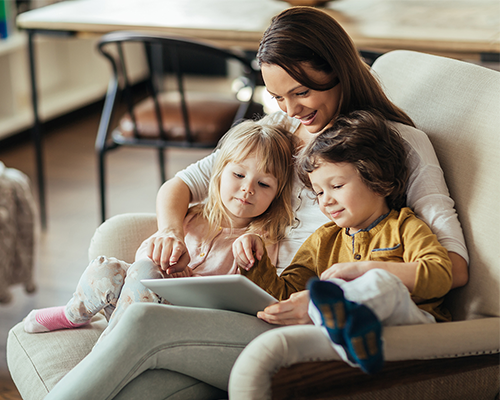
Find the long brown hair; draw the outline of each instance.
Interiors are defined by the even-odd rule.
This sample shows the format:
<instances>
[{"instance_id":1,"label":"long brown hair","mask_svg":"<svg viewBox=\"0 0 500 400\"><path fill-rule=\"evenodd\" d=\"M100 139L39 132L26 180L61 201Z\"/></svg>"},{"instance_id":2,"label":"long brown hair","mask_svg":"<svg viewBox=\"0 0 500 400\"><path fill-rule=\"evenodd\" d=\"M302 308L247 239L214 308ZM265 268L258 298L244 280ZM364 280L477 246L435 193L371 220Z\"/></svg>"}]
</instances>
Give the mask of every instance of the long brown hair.
<instances>
[{"instance_id":1,"label":"long brown hair","mask_svg":"<svg viewBox=\"0 0 500 400\"><path fill-rule=\"evenodd\" d=\"M275 16L264 34L260 44L257 56L260 65L265 64L277 65L284 69L294 80L311 89L321 91L330 90L339 79L341 86L341 95L338 115L344 115L356 110L376 110L383 115L386 119L412 126L415 126L411 119L404 111L393 104L384 93L379 82L372 74L369 67L360 57L350 37L336 20L325 12L312 7L292 7ZM332 80L323 84L314 81L306 74L302 68L305 63L314 69L330 75Z\"/></svg>"},{"instance_id":2,"label":"long brown hair","mask_svg":"<svg viewBox=\"0 0 500 400\"><path fill-rule=\"evenodd\" d=\"M303 150L298 157L297 163L298 175L305 185L312 190L311 184L308 175L320 166L322 162L333 163L350 163L354 166L364 183L374 192L386 198L387 205L392 209L398 210L406 204L406 187L409 174L406 162L407 154L401 137L398 132L392 129L383 117L376 112L356 111L346 116L340 116L331 127L318 135Z\"/></svg>"}]
</instances>

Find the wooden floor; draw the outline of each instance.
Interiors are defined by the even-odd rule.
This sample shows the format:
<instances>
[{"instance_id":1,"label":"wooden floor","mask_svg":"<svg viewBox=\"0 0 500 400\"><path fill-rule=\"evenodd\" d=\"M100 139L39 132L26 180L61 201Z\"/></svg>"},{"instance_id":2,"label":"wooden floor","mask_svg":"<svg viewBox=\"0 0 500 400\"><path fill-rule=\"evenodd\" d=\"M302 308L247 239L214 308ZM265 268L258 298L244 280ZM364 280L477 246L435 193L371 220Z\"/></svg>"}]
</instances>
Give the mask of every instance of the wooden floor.
<instances>
[{"instance_id":1,"label":"wooden floor","mask_svg":"<svg viewBox=\"0 0 500 400\"><path fill-rule=\"evenodd\" d=\"M31 295L26 294L20 285L12 287L13 300L10 304L0 304L0 400L21 399L11 380L8 372L5 353L5 345L9 329L23 319L31 309L65 304L71 296L79 278L87 264L87 249L94 231L99 224L96 156L94 152L94 142L102 105L97 104L44 126L44 146L48 224L47 230L39 234L35 272L37 291ZM125 212L154 212L156 194L160 179L154 151L147 149L123 149L111 153L108 158L108 217ZM32 143L28 140L7 144L0 142L0 160L8 167L17 169L28 175L32 181L33 191L36 197L34 153ZM169 150L167 154L168 162L167 170L168 176L208 154L210 150Z\"/></svg>"}]
</instances>

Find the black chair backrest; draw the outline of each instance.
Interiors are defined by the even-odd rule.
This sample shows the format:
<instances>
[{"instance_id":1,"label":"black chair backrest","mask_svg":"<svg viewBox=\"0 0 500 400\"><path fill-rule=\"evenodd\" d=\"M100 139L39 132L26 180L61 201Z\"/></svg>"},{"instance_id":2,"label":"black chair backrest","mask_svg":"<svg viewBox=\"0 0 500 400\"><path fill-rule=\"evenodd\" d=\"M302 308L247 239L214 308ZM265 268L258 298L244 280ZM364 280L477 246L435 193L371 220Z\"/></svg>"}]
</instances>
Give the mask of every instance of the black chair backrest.
<instances>
[{"instance_id":1,"label":"black chair backrest","mask_svg":"<svg viewBox=\"0 0 500 400\"><path fill-rule=\"evenodd\" d=\"M252 62L244 53L218 47L202 42L185 38L145 33L122 31L105 34L97 44L98 49L110 62L113 74L108 91L108 96L115 96L118 89L122 90L128 110L134 126L134 135L138 137L137 127L134 114L134 100L131 88L131 82L126 60L124 43L139 43L143 45L147 63L148 70L146 78L146 84L150 95L154 102L155 112L160 134L160 140L166 140L166 135L164 131L160 109L159 94L163 90L161 86L162 78L167 68L174 74L180 99L180 106L185 127L187 141L192 143L193 139L190 127L184 80L184 74L182 56L187 51L194 51L198 53L227 60L236 60L242 68L245 85L251 89L251 95L249 99L241 102L233 122L241 120L247 115L253 100L253 95L260 72L254 68Z\"/></svg>"}]
</instances>

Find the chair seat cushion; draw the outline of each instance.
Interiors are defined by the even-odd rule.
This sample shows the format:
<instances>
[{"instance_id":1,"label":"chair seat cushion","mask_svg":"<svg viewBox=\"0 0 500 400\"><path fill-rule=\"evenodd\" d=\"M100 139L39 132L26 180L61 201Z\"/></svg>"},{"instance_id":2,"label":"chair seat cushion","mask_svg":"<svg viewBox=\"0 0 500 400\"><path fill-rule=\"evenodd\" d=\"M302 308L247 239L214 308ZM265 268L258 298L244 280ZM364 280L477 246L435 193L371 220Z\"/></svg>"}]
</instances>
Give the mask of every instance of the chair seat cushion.
<instances>
[{"instance_id":1,"label":"chair seat cushion","mask_svg":"<svg viewBox=\"0 0 500 400\"><path fill-rule=\"evenodd\" d=\"M230 128L233 123L234 118L241 103L232 94L217 94L211 93L189 92L186 97L190 126L193 142L215 145L223 134ZM159 97L163 127L167 140L178 141L187 141L180 105L179 93L166 93ZM134 110L139 136L146 139L160 139L160 134L153 99L149 97L137 104ZM134 137L133 124L130 115L126 114L120 121L118 130L114 132L126 140Z\"/></svg>"},{"instance_id":2,"label":"chair seat cushion","mask_svg":"<svg viewBox=\"0 0 500 400\"><path fill-rule=\"evenodd\" d=\"M44 398L60 379L65 375L88 354L107 325L105 318L102 314L97 314L88 325L77 329L67 329L50 332L33 334L25 333L22 321L10 330L7 345L7 362L10 373L23 399L27 400Z\"/></svg>"}]
</instances>

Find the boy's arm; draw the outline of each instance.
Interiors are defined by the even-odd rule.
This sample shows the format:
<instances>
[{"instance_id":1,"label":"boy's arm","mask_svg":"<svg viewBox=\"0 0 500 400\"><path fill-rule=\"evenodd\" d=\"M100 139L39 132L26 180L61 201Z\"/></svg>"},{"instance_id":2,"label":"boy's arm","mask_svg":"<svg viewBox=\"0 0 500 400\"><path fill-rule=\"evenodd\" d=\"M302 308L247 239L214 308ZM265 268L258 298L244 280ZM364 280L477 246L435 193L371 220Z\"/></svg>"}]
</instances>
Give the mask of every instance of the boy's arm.
<instances>
[{"instance_id":1,"label":"boy's arm","mask_svg":"<svg viewBox=\"0 0 500 400\"><path fill-rule=\"evenodd\" d=\"M401 232L404 248L404 262L417 263L415 274L414 285L411 294L417 299L429 299L442 297L452 288L452 264L447 250L440 243L429 227L423 222L416 218L412 218L402 225Z\"/></svg>"},{"instance_id":2,"label":"boy's arm","mask_svg":"<svg viewBox=\"0 0 500 400\"><path fill-rule=\"evenodd\" d=\"M300 291L305 290L306 284L310 278L319 276L316 269L318 265L317 255L319 247L318 241L314 234L300 247L292 262L292 264L286 268L280 276L277 275L276 268L272 263L268 255L266 249L260 260L255 260L254 266L248 271L240 267L240 273L248 278L279 300L284 300L289 298L291 294Z\"/></svg>"},{"instance_id":3,"label":"boy's arm","mask_svg":"<svg viewBox=\"0 0 500 400\"><path fill-rule=\"evenodd\" d=\"M412 215L402 215L403 220L399 227L400 240L404 250L402 255L403 261L363 261L334 264L321 275L321 279L339 278L346 280L351 280L355 279L371 269L383 269L398 277L408 289L416 302L423 300L442 297L450 290L452 282L452 272L451 261L445 248L438 242L437 238L426 224Z\"/></svg>"},{"instance_id":4,"label":"boy's arm","mask_svg":"<svg viewBox=\"0 0 500 400\"><path fill-rule=\"evenodd\" d=\"M317 275L312 271L305 267L299 265L293 264L286 269L283 273L291 267L292 273L288 274L284 277L277 275L276 268L271 262L266 249L261 260L256 260L255 265L248 271L240 267L240 273L248 278L279 300L284 300L289 298L291 294L305 289L305 285L310 278Z\"/></svg>"}]
</instances>

